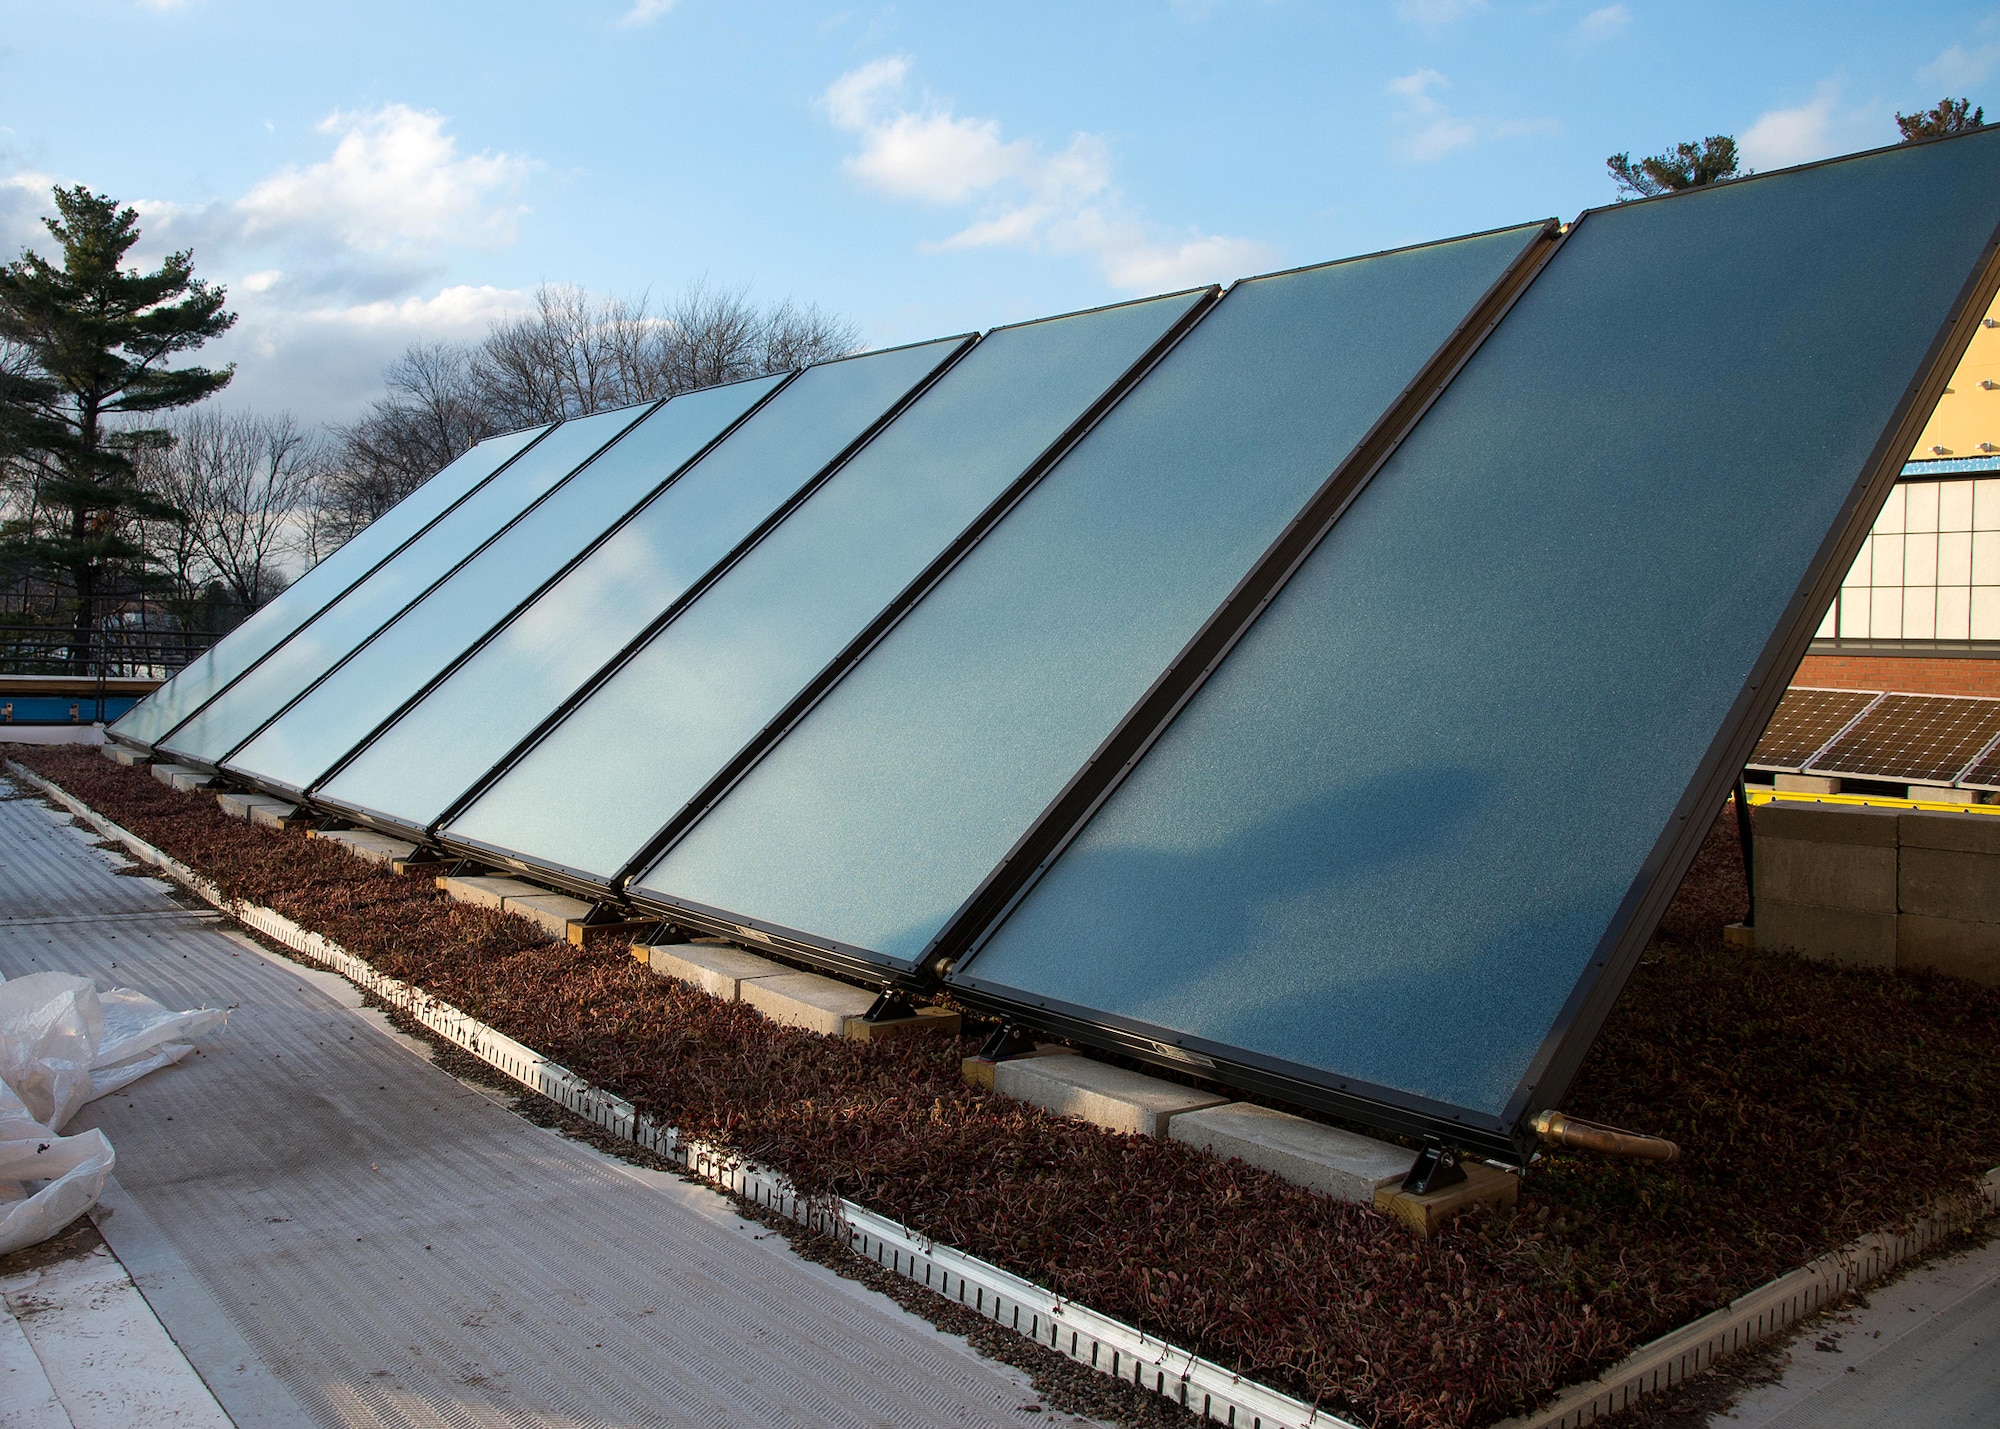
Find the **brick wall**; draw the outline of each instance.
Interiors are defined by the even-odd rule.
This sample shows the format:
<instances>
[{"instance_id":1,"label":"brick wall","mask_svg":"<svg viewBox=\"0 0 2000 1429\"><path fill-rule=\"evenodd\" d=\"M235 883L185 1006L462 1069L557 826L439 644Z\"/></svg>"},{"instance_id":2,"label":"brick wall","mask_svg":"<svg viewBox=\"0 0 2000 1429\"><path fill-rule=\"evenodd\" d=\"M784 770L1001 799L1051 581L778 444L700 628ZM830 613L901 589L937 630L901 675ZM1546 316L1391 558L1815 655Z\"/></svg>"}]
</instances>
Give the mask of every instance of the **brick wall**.
<instances>
[{"instance_id":1,"label":"brick wall","mask_svg":"<svg viewBox=\"0 0 2000 1429\"><path fill-rule=\"evenodd\" d=\"M1807 655L1790 683L1795 686L1895 691L1922 694L1990 696L2000 697L2000 659L1906 656L1850 655Z\"/></svg>"}]
</instances>

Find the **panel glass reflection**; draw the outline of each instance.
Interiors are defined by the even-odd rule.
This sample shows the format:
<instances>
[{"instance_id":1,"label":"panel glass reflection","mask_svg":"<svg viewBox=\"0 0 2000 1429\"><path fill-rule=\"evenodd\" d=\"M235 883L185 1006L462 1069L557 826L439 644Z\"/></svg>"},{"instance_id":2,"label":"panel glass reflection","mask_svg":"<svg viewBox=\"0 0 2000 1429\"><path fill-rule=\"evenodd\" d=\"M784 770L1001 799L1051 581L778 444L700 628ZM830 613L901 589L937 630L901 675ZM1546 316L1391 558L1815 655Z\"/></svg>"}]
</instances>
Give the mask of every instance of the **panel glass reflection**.
<instances>
[{"instance_id":1,"label":"panel glass reflection","mask_svg":"<svg viewBox=\"0 0 2000 1429\"><path fill-rule=\"evenodd\" d=\"M984 339L912 407L677 618L449 826L448 833L607 881L628 860L997 497L1006 489L1199 300L1187 294L1000 330Z\"/></svg>"},{"instance_id":2,"label":"panel glass reflection","mask_svg":"<svg viewBox=\"0 0 2000 1429\"><path fill-rule=\"evenodd\" d=\"M315 794L321 801L424 830L733 549L964 344L957 338L831 362L809 369L585 558L364 748Z\"/></svg>"},{"instance_id":3,"label":"panel glass reflection","mask_svg":"<svg viewBox=\"0 0 2000 1429\"><path fill-rule=\"evenodd\" d=\"M709 814L636 884L643 890L843 942L906 969L1442 344L1541 230L1540 225L1244 282Z\"/></svg>"},{"instance_id":4,"label":"panel glass reflection","mask_svg":"<svg viewBox=\"0 0 2000 1429\"><path fill-rule=\"evenodd\" d=\"M351 538L181 671L112 728L130 741L150 744L167 734L383 560L549 429L534 427L479 442Z\"/></svg>"},{"instance_id":5,"label":"panel glass reflection","mask_svg":"<svg viewBox=\"0 0 2000 1429\"><path fill-rule=\"evenodd\" d=\"M226 761L224 768L275 787L302 792L448 665L718 436L782 380L773 375L678 396L659 408L388 625Z\"/></svg>"},{"instance_id":6,"label":"panel glass reflection","mask_svg":"<svg viewBox=\"0 0 2000 1429\"><path fill-rule=\"evenodd\" d=\"M323 674L642 415L648 409L639 406L564 422L304 627L161 744L167 752L208 765L217 764Z\"/></svg>"},{"instance_id":7,"label":"panel glass reflection","mask_svg":"<svg viewBox=\"0 0 2000 1429\"><path fill-rule=\"evenodd\" d=\"M1800 614L1799 589L2000 220L2000 131L1783 173L1589 214L1452 387L1141 764L985 946L954 975L1030 1006L1058 1006L1332 1085L1352 1078L1386 1099L1426 1098L1506 1126L1572 991L1593 984L1601 946L1774 631Z\"/></svg>"}]
</instances>

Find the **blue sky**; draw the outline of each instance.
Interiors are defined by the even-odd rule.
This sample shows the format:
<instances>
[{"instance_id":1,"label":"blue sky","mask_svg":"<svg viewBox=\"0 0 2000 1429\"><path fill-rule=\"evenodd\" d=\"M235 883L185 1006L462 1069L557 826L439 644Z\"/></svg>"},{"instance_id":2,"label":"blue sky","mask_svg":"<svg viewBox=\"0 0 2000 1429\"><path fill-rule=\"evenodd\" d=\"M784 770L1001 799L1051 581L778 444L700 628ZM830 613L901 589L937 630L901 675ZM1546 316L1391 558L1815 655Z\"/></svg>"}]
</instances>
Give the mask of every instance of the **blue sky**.
<instances>
[{"instance_id":1,"label":"blue sky","mask_svg":"<svg viewBox=\"0 0 2000 1429\"><path fill-rule=\"evenodd\" d=\"M1386 0L1368 5L1259 0L857 6L674 0L303 5L229 0L0 0L0 248L35 242L49 184L83 182L142 208L152 251L192 245L199 272L227 283L242 320L226 347L241 369L229 400L337 421L376 394L381 365L414 338L472 338L546 279L609 294L669 296L694 277L826 305L857 320L872 345L900 342L1550 215L1565 217L1613 198L1603 157L1729 131L1762 169L1893 141L1892 114L1961 93L1983 103L2000 60L2000 10L1880 4L1671 4L1645 0Z\"/></svg>"}]
</instances>

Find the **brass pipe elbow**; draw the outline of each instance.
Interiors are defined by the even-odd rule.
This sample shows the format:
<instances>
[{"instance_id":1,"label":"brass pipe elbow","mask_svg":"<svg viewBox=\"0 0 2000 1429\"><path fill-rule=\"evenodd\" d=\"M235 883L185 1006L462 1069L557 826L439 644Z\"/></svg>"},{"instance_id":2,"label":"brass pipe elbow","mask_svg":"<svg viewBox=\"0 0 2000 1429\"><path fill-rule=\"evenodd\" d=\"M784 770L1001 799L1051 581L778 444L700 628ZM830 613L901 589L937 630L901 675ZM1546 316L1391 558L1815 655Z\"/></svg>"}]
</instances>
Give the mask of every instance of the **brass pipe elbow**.
<instances>
[{"instance_id":1,"label":"brass pipe elbow","mask_svg":"<svg viewBox=\"0 0 2000 1429\"><path fill-rule=\"evenodd\" d=\"M1677 1160L1680 1154L1679 1146L1670 1140L1627 1132L1583 1121L1552 1110L1546 1110L1536 1115L1531 1124L1539 1140L1546 1146L1586 1150L1605 1155L1667 1163Z\"/></svg>"}]
</instances>

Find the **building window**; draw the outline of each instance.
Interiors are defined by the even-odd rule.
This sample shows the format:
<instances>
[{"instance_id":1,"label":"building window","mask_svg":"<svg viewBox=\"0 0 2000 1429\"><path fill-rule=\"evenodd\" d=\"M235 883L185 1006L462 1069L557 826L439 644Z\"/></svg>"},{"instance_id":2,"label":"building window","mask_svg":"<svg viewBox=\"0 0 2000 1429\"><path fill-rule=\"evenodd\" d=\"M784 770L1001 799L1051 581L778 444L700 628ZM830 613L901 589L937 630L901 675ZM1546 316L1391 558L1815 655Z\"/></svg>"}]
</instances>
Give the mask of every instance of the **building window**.
<instances>
[{"instance_id":1,"label":"building window","mask_svg":"<svg viewBox=\"0 0 2000 1429\"><path fill-rule=\"evenodd\" d=\"M1846 578L1834 606L1817 634L1822 639L1883 641L2000 641L2000 476L1949 480L1909 480L1896 485Z\"/></svg>"}]
</instances>

